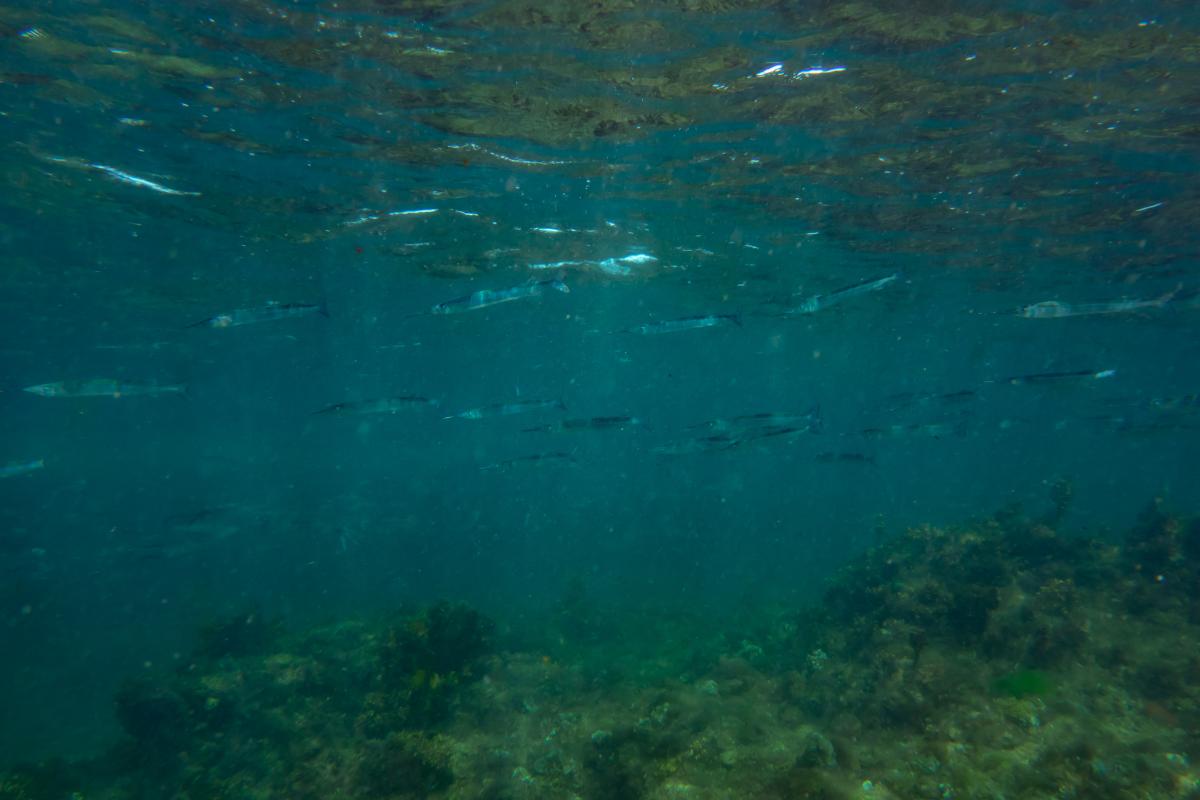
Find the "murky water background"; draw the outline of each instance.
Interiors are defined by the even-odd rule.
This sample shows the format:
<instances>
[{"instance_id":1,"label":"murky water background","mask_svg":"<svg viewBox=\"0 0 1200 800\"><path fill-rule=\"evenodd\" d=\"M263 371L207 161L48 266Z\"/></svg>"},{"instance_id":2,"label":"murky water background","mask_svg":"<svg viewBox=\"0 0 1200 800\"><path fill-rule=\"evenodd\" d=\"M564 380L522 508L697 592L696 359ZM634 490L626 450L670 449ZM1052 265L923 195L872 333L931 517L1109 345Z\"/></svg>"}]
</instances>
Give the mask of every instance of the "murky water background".
<instances>
[{"instance_id":1,"label":"murky water background","mask_svg":"<svg viewBox=\"0 0 1200 800\"><path fill-rule=\"evenodd\" d=\"M257 605L298 624L451 596L505 619L537 619L577 579L615 606L723 614L749 603L801 603L847 558L913 524L957 522L1016 502L1037 510L1070 485L1070 531L1109 536L1156 494L1190 509L1196 477L1196 134L1200 20L1187 4L1075 3L951 4L779 3L183 3L159 7L62 1L0 8L0 125L3 131L0 463L45 465L0 481L1 750L15 758L93 750L112 736L111 691L121 677L171 662L210 618ZM186 384L186 396L40 397L22 387L99 377L146 385ZM570 288L452 315L430 314L435 303L557 278ZM322 314L220 329L192 323L273 303L327 304ZM1050 300L1073 305L1161 299L1160 305L1056 319L1026 318L1021 309ZM385 415L314 415L332 404L412 394L437 403ZM442 419L469 408L554 400L566 407L486 419ZM737 315L715 326L644 336L637 326L704 315ZM740 414L803 415L819 407L819 422L738 422ZM634 417L614 427L578 430L563 420ZM795 310L813 296L840 300L809 315ZM895 275L878 289L837 296L838 290Z\"/></svg>"}]
</instances>

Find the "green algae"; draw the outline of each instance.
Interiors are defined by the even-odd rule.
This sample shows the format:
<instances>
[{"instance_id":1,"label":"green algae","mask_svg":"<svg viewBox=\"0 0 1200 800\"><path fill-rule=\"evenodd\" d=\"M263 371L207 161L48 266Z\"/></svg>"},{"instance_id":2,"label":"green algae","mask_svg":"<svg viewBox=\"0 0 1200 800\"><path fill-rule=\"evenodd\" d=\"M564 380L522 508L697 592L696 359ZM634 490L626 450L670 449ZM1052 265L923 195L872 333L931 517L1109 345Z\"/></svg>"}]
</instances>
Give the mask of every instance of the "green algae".
<instances>
[{"instance_id":1,"label":"green algae","mask_svg":"<svg viewBox=\"0 0 1200 800\"><path fill-rule=\"evenodd\" d=\"M995 678L991 683L992 692L997 695L1018 698L1047 695L1053 688L1053 682L1047 674L1039 670L1027 669L1006 674Z\"/></svg>"},{"instance_id":2,"label":"green algae","mask_svg":"<svg viewBox=\"0 0 1200 800\"><path fill-rule=\"evenodd\" d=\"M0 779L0 799L60 798L74 792L105 800L139 797L466 798L667 798L1090 797L1115 800L1195 797L1200 777L1191 767L1200 717L1199 638L1188 589L1199 568L1171 556L1192 551L1195 526L1158 506L1146 514L1124 548L1063 536L1015 509L957 528L918 527L883 543L845 568L820 604L802 612L754 607L714 628L712 618L675 616L655 627L607 611L574 580L547 619L545 640L528 633L516 638L465 605L440 604L414 614L275 635L213 658L195 657L178 672L128 683L118 694L116 709L129 738L97 761L18 768ZM639 635L660 641L659 667L637 669L652 658L644 651L622 668L622 649L636 648ZM1130 564L1168 568L1169 583Z\"/></svg>"}]
</instances>

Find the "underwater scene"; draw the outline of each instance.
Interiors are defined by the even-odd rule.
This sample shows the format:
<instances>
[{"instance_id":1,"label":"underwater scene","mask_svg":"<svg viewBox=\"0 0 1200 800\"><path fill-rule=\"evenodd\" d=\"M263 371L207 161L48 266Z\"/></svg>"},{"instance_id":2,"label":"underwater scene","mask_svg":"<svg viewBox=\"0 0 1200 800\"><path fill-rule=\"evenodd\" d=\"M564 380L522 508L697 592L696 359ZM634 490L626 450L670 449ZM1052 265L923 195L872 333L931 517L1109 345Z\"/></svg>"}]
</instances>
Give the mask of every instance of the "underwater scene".
<instances>
[{"instance_id":1,"label":"underwater scene","mask_svg":"<svg viewBox=\"0 0 1200 800\"><path fill-rule=\"evenodd\" d=\"M636 0L24 0L0 8L0 800L889 800L1200 798L1200 11L1193 3L1102 0Z\"/></svg>"}]
</instances>

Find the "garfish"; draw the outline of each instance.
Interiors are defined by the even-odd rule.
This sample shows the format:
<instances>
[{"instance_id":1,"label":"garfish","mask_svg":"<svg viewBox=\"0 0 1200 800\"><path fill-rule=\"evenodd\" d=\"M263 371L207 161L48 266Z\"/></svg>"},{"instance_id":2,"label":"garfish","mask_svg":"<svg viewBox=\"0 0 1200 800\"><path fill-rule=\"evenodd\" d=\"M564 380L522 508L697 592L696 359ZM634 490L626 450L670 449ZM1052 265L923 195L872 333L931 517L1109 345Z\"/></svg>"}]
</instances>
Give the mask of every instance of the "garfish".
<instances>
[{"instance_id":1,"label":"garfish","mask_svg":"<svg viewBox=\"0 0 1200 800\"><path fill-rule=\"evenodd\" d=\"M25 387L24 391L44 397L109 397L118 398L130 396L154 396L168 394L186 394L186 386L182 384L141 384L129 383L116 379L99 378L95 379L53 382Z\"/></svg>"},{"instance_id":2,"label":"garfish","mask_svg":"<svg viewBox=\"0 0 1200 800\"><path fill-rule=\"evenodd\" d=\"M239 309L215 315L187 326L192 327L206 326L214 328L226 328L318 314L329 319L328 310L324 302L316 304L286 303L270 302L263 306L254 308Z\"/></svg>"},{"instance_id":3,"label":"garfish","mask_svg":"<svg viewBox=\"0 0 1200 800\"><path fill-rule=\"evenodd\" d=\"M805 412L801 413L762 412L740 415L730 418L717 418L690 426L691 429L704 428L714 431L745 431L757 427L786 427L819 426L821 418L820 407L814 406Z\"/></svg>"},{"instance_id":4,"label":"garfish","mask_svg":"<svg viewBox=\"0 0 1200 800\"><path fill-rule=\"evenodd\" d=\"M1075 382L1106 379L1116 375L1116 369L1105 369L1101 370L1085 370L1039 373L1006 377L1003 382L1013 385L1044 384L1068 382Z\"/></svg>"},{"instance_id":5,"label":"garfish","mask_svg":"<svg viewBox=\"0 0 1200 800\"><path fill-rule=\"evenodd\" d=\"M643 423L639 418L630 416L597 416L597 417L573 419L565 419L555 424L532 427L523 429L522 432L559 432L589 430L597 430L638 426Z\"/></svg>"},{"instance_id":6,"label":"garfish","mask_svg":"<svg viewBox=\"0 0 1200 800\"><path fill-rule=\"evenodd\" d=\"M740 441L726 434L717 434L712 436L698 437L668 443L651 448L650 452L662 456L680 456L719 451L731 449L739 445Z\"/></svg>"},{"instance_id":7,"label":"garfish","mask_svg":"<svg viewBox=\"0 0 1200 800\"><path fill-rule=\"evenodd\" d=\"M816 313L849 299L881 289L899 278L899 272L880 278L867 280L824 294L813 295L801 301L798 305L784 311L783 316L795 316Z\"/></svg>"},{"instance_id":8,"label":"garfish","mask_svg":"<svg viewBox=\"0 0 1200 800\"><path fill-rule=\"evenodd\" d=\"M442 315L467 312L521 299L543 295L548 287L564 293L570 293L569 287L560 279L547 280L531 282L506 289L494 290L485 289L457 298L440 303L432 307L431 313Z\"/></svg>"},{"instance_id":9,"label":"garfish","mask_svg":"<svg viewBox=\"0 0 1200 800\"><path fill-rule=\"evenodd\" d=\"M650 335L729 325L742 326L740 314L708 314L647 323L626 329L622 332L631 332L646 335Z\"/></svg>"},{"instance_id":10,"label":"garfish","mask_svg":"<svg viewBox=\"0 0 1200 800\"><path fill-rule=\"evenodd\" d=\"M934 392L906 392L889 395L885 399L890 409L895 410L909 406L946 405L964 403L975 399L976 391L964 389L956 391L942 393Z\"/></svg>"},{"instance_id":11,"label":"garfish","mask_svg":"<svg viewBox=\"0 0 1200 800\"><path fill-rule=\"evenodd\" d=\"M936 422L911 424L899 424L882 427L867 428L860 431L861 436L872 438L879 438L905 436L923 436L933 438L942 438L948 436L963 436L966 431L966 423L962 421L954 422L940 421Z\"/></svg>"},{"instance_id":12,"label":"garfish","mask_svg":"<svg viewBox=\"0 0 1200 800\"><path fill-rule=\"evenodd\" d=\"M1018 316L1028 319L1050 319L1135 312L1141 310L1165 307L1175 297L1182 288L1182 283L1170 291L1156 298L1139 300L1126 300L1107 302L1070 304L1055 300L1045 301L1026 306L1018 312Z\"/></svg>"},{"instance_id":13,"label":"garfish","mask_svg":"<svg viewBox=\"0 0 1200 800\"><path fill-rule=\"evenodd\" d=\"M875 456L858 452L841 452L827 451L816 454L816 460L821 463L853 463L874 465L876 462Z\"/></svg>"},{"instance_id":14,"label":"garfish","mask_svg":"<svg viewBox=\"0 0 1200 800\"><path fill-rule=\"evenodd\" d=\"M522 402L493 404L463 411L455 414L447 415L442 419L480 419L501 416L506 416L549 409L566 410L565 404L560 400L540 400Z\"/></svg>"},{"instance_id":15,"label":"garfish","mask_svg":"<svg viewBox=\"0 0 1200 800\"><path fill-rule=\"evenodd\" d=\"M328 415L357 416L381 414L393 414L412 409L429 406L435 407L440 403L435 399L413 395L374 399L355 402L343 402L330 405L312 413L316 415Z\"/></svg>"},{"instance_id":16,"label":"garfish","mask_svg":"<svg viewBox=\"0 0 1200 800\"><path fill-rule=\"evenodd\" d=\"M45 464L44 459L36 459L36 460L20 463L13 463L0 467L0 479L14 477L19 475L26 474L44 468Z\"/></svg>"},{"instance_id":17,"label":"garfish","mask_svg":"<svg viewBox=\"0 0 1200 800\"><path fill-rule=\"evenodd\" d=\"M483 465L478 468L482 471L496 470L522 464L548 462L558 462L575 463L576 459L571 453L560 451L532 454Z\"/></svg>"}]
</instances>

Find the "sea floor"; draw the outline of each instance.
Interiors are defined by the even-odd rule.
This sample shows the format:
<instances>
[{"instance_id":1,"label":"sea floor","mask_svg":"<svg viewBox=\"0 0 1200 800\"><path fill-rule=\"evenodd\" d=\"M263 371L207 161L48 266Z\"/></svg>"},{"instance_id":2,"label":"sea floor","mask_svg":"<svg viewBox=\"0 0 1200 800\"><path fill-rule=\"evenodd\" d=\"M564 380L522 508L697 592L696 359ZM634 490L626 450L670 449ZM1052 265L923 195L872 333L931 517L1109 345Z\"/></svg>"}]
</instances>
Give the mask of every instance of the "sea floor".
<instances>
[{"instance_id":1,"label":"sea floor","mask_svg":"<svg viewBox=\"0 0 1200 800\"><path fill-rule=\"evenodd\" d=\"M948 529L920 527L870 550L832 580L822 602L809 609L759 608L736 623L701 615L608 614L579 581L571 585L553 614L537 626L506 625L465 606L450 603L291 632L253 612L202 629L195 650L176 671L128 681L114 700L125 737L105 754L83 762L53 761L12 769L0 779L2 800L37 798L463 798L700 798L1200 798L1200 648L1200 521L1179 519L1152 505L1120 545L1059 536L1054 516L1032 520L1014 512Z\"/></svg>"}]
</instances>

